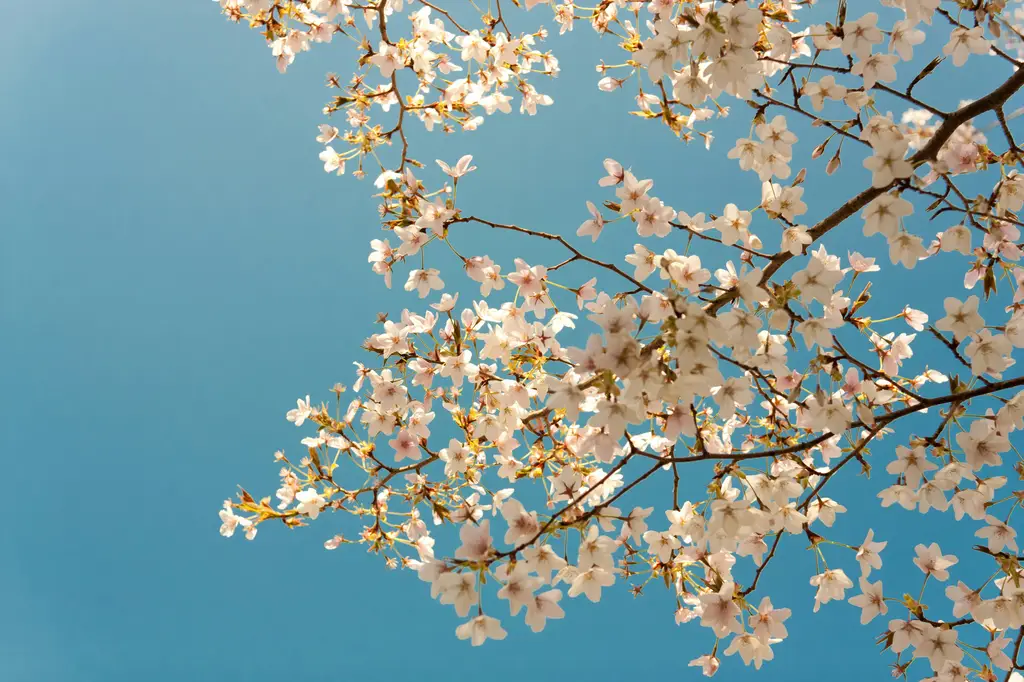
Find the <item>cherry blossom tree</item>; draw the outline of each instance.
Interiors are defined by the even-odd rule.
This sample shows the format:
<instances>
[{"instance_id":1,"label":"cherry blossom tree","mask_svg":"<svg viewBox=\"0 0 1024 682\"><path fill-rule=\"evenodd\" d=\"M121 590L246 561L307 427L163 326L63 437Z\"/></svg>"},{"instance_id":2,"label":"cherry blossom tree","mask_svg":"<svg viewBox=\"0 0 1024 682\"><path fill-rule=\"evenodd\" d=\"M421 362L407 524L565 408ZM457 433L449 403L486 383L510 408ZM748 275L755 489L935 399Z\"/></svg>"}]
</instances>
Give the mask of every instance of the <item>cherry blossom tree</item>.
<instances>
[{"instance_id":1,"label":"cherry blossom tree","mask_svg":"<svg viewBox=\"0 0 1024 682\"><path fill-rule=\"evenodd\" d=\"M281 72L315 45L350 39L359 56L346 75L328 74L330 97L318 138L325 172L372 181L385 236L370 241L369 265L389 288L396 274L413 302L368 339L351 390L337 383L327 403L302 397L286 418L306 431L301 459L276 454L281 482L274 499L242 492L221 510L221 534L254 537L262 524L326 525L326 549L360 544L390 567L414 570L430 595L465 619L454 634L474 645L507 637L501 620L521 617L535 633L573 612L572 599L600 601L606 590L663 591L667 612L705 638L707 652L689 663L710 677L730 655L756 668L786 652L787 618L850 603L849 618L875 628L895 675L943 681L1020 679L1024 618L1024 573L1011 514L1024 500L1024 460L1013 442L1024 421L1024 376L1014 371L1014 349L1024 347L1024 270L1020 268L1024 154L1014 137L1015 97L1024 84L1021 0L703 0L601 1L594 7L537 0L434 4L419 0L218 0L225 16L261 31ZM607 159L576 234L541 231L464 211L462 194L488 181L452 135L450 159L418 161L410 133L470 132L501 115L544 116L560 70L552 33L581 29L607 37L608 59L597 65L596 88L636 90L636 117L694 145L687 154L725 154L738 165L733 203L691 214L668 205L642 171ZM870 472L880 506L954 516L962 533L915 547L919 584L892 587L885 573L886 529L871 529L859 544L839 541L848 511L836 480ZM910 269L934 257L962 284L962 295L907 301L899 290L871 292L881 270ZM763 579L783 552L809 549L816 567L801 577L807 599L784 605L763 593ZM965 64L999 75L996 88L954 107L929 104L914 93L923 80L941 78L959 89ZM850 167L871 172L862 187L854 174L839 205L807 207L804 184L809 171L842 176ZM522 238L518 257L474 255L461 245L468 225ZM636 230L633 250L607 261L586 250L608 230ZM712 126L723 116L751 117L748 137L713 143ZM857 235L858 252L829 253L821 240L834 231ZM957 571L964 552L989 562L985 575ZM459 281L479 285L479 295L459 303ZM801 141L789 126L794 118L811 124ZM909 66L930 48L924 68Z\"/></svg>"}]
</instances>

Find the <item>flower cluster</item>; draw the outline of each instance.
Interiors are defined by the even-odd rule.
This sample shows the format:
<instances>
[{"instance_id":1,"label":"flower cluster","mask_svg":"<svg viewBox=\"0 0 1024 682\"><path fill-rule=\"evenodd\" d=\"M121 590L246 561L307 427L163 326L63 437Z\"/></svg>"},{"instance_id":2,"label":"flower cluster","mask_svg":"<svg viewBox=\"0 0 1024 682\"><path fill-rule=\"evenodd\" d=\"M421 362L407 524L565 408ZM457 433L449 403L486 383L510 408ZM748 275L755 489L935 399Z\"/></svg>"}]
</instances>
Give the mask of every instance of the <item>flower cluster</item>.
<instances>
[{"instance_id":1,"label":"flower cluster","mask_svg":"<svg viewBox=\"0 0 1024 682\"><path fill-rule=\"evenodd\" d=\"M837 600L854 605L864 625L889 614L879 643L896 655L893 671L945 682L1015 676L1024 632L1024 587L1012 513L1024 500L1024 464L1013 443L1024 424L1024 376L1013 374L1015 349L1024 347L1024 276L1019 266L1024 182L1008 104L1024 84L1024 69L1005 47L1020 18L1003 0L887 0L854 18L846 1L834 3L835 19L795 1L604 0L596 7L525 0L525 11L547 8L561 34L580 21L621 39L624 63L598 66L600 90L614 91L635 79L639 119L664 122L682 140L713 138L696 126L730 112L722 102L738 98L754 109L749 133L729 148L753 191L736 182L735 202L689 214L655 194L655 181L609 158L576 236L594 243L611 230L636 230L633 250L610 262L588 254L566 236L468 214L456 194L486 177L469 156L423 165L412 156L405 126L415 117L429 130L474 130L496 111L533 113L553 101L527 81L531 75L557 76L558 60L538 48L547 30L513 33L499 3L476 24L424 0L359 4L350 0L218 0L227 16L262 29L282 71L309 46L341 35L359 44L351 82L330 75L327 84L340 91L324 111L346 116L346 132L324 123L319 135L325 172L341 174L353 159L360 177L372 163L384 237L372 240L369 265L390 286L396 273L419 306L389 319L363 345L374 361L357 367L351 401L338 383L334 407L301 398L286 419L315 429L297 461L276 453L281 470L276 500L243 492L220 511L223 536L242 530L250 540L267 520L297 528L326 516L334 525L324 547L360 544L392 566L413 569L435 599L466 619L455 634L475 645L507 636L497 612L482 609L489 589L536 633L567 614L569 598L600 602L605 590L624 586L636 595L663 584L676 621L707 629L708 652L689 663L711 676L726 655L758 668L775 657L793 609L816 611ZM955 575L959 559L933 542L916 546L920 595L883 590L881 554L890 539L844 540L853 525L835 482L850 471L884 470L877 492L879 506L950 514L970 529L965 550L991 559L991 575ZM934 258L963 280L963 294L909 302L871 293L882 267L871 253L881 235L894 274ZM981 59L1003 79L995 89L948 112L913 95L919 81ZM840 173L843 157L857 157L871 179L838 207L807 207L805 167L829 152L824 175ZM765 591L773 561L787 547L810 545L815 559L806 602L777 606ZM458 240L467 225L563 248L566 259L548 265L548 250L509 258L471 254ZM862 252L832 253L822 241L832 230L862 231ZM941 38L935 59L900 82L898 70L935 34ZM816 139L804 150L792 122L803 118ZM921 232L926 219L943 225L933 240ZM401 156L390 161L383 151L399 138ZM898 121L880 102L903 108ZM946 584L937 600L925 588ZM458 288L461 268L472 288Z\"/></svg>"}]
</instances>

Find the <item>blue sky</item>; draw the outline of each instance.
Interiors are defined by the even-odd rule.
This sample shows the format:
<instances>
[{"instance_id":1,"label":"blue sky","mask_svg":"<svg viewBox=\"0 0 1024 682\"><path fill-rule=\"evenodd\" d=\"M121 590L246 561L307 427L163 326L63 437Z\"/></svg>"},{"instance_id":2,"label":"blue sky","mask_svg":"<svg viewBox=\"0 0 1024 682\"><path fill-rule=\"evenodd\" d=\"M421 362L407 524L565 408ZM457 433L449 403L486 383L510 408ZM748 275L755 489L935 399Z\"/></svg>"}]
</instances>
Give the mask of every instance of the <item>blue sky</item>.
<instances>
[{"instance_id":1,"label":"blue sky","mask_svg":"<svg viewBox=\"0 0 1024 682\"><path fill-rule=\"evenodd\" d=\"M0 365L0 447L6 455L6 517L0 532L0 679L99 681L221 678L330 680L370 673L425 676L486 674L494 680L665 675L698 675L684 664L710 646L706 630L673 625L671 600L657 589L638 601L617 590L598 608L578 600L566 604L567 616L539 637L512 623L507 641L475 650L453 636L458 617L410 573L389 573L358 549L325 552L326 525L294 532L266 526L255 543L218 536L218 504L241 483L254 492L273 490L275 449L297 449L299 434L283 417L299 394L325 400L334 381L351 382L351 366L377 312L423 305L399 288L387 293L365 265L366 244L379 233L368 184L324 175L316 159L324 72L347 69L344 51L324 47L304 55L281 77L258 35L224 21L211 1L167 4L112 0L102 5L43 3L7 18L0 116L0 189L6 214L0 237L0 345L9 361ZM489 217L570 235L586 216L584 201L608 198L595 185L607 155L656 180L655 194L678 209L713 212L736 198L734 162L724 159L728 131L743 131L749 113L739 105L711 152L677 143L664 128L625 115L626 100L598 93L592 63L615 50L581 27L573 35L550 40L564 68L552 106L534 118L494 118L473 136L419 138L420 160L472 153L480 169L466 182L466 207ZM792 607L791 640L778 648L765 679L811 679L807 653L837 681L883 676L889 659L876 656L873 627L858 628L855 608L835 603L811 619L813 559L797 540L768 577L777 604ZM912 544L954 527L951 519L882 511L869 501L882 482L857 479L835 489L847 506L867 500L866 512L846 518L841 538L856 544L870 525L889 545L884 576L916 592L920 578L909 562ZM951 285L941 262L886 281L911 292ZM808 182L820 214L845 198L843 184L823 178L818 167ZM859 225L830 240L829 249L858 248ZM976 96L1002 72L968 69ZM611 259L633 240L623 233L597 248ZM745 680L750 672L730 659L717 679ZM468 237L481 251L505 248L488 233ZM755 202L759 187L752 175L740 178L745 198ZM939 81L918 88L949 102Z\"/></svg>"}]
</instances>

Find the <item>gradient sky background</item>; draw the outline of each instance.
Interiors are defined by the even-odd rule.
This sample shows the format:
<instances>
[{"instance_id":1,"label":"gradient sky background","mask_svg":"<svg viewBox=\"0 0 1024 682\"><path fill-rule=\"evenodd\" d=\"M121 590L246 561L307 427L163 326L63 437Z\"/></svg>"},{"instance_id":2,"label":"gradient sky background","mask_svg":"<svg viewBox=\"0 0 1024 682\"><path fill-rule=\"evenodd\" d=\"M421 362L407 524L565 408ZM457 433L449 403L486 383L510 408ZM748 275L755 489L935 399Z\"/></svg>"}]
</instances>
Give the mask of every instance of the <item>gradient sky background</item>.
<instances>
[{"instance_id":1,"label":"gradient sky background","mask_svg":"<svg viewBox=\"0 0 1024 682\"><path fill-rule=\"evenodd\" d=\"M707 630L673 624L671 599L656 588L639 601L613 589L599 608L577 599L566 604L567 616L536 637L507 615L508 640L476 649L456 639L454 609L434 603L413 573L390 573L357 548L326 553L329 522L296 532L265 525L256 543L219 537L216 511L238 482L261 495L275 489L274 449L297 452L300 433L283 418L299 394L325 400L334 381L347 382L377 312L425 305L398 288L388 294L365 264L368 241L379 233L368 184L324 175L316 159L324 72L348 69L341 46L314 48L281 77L259 35L224 21L213 2L164 3L114 0L104 3L34 3L30 10L8 14L0 75L0 189L6 214L0 236L0 375L0 447L6 455L6 512L0 535L0 680L202 680L215 678L333 680L374 673L430 679L486 674L491 680L699 676L685 663L711 646ZM679 210L715 212L736 195L734 162L725 159L729 138L746 127L750 114L739 106L711 152L678 144L664 128L626 116L627 96L607 97L596 90L593 63L615 51L584 28L550 42L563 63L554 105L537 116L490 119L477 135L422 139L417 156L424 161L473 153L479 169L467 183L467 206L490 217L570 234L586 216L584 201L609 198L595 186L608 155L656 180L655 193ZM811 680L823 668L833 680L883 679L891 656L878 657L873 640L883 623L857 628L858 610L833 603L811 618L813 560L797 539L766 577L777 604L792 607L791 639L779 648L763 679ZM852 509L859 499L868 506L844 519L842 538L857 545L870 525L889 545L883 579L916 592L921 578L909 561L914 543L955 528L951 518L881 511L871 498L884 483L885 447L874 478L846 482L832 493ZM882 280L909 293L956 287L963 272L938 259ZM867 180L855 159L841 182L823 178L823 158L808 182L819 215L849 194L843 183ZM1006 75L1001 63L989 60L955 73L975 96ZM918 91L950 106L949 66ZM859 223L833 236L828 248L842 254L858 245ZM596 251L614 258L632 238L624 231ZM731 659L717 679L746 680L752 672ZM757 200L757 180L747 174L739 199ZM485 250L504 245L482 234L471 238ZM972 576L973 557L963 555L961 576Z\"/></svg>"}]
</instances>

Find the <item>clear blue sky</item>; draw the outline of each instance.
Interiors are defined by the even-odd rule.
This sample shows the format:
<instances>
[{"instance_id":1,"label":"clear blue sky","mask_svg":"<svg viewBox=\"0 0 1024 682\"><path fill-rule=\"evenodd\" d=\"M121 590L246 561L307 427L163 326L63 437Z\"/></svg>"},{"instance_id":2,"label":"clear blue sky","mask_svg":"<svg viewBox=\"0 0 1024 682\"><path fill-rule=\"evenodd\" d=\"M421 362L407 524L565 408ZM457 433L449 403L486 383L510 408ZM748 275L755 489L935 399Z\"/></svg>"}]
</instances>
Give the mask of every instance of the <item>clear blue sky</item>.
<instances>
[{"instance_id":1,"label":"clear blue sky","mask_svg":"<svg viewBox=\"0 0 1024 682\"><path fill-rule=\"evenodd\" d=\"M508 640L474 650L453 636L459 618L410 573L389 573L358 549L324 552L325 523L297 533L266 525L255 543L220 538L216 510L237 484L269 493L275 481L274 449L297 449L299 434L283 417L299 394L324 399L334 381L351 382L351 364L378 311L421 305L399 289L387 294L365 265L366 243L378 233L368 184L325 175L316 160L324 72L348 68L339 51L324 47L300 56L286 77L278 74L260 36L224 21L211 1L165 3L112 0L104 3L39 3L8 14L0 74L0 195L5 214L0 232L0 445L5 465L5 511L0 538L0 679L18 682L152 680L334 680L373 674L434 678L485 674L493 680L691 676L685 664L711 644L706 629L673 625L671 600L659 589L637 601L615 590L599 608L578 600L566 603L567 617L536 637L506 618ZM422 140L420 160L474 153L477 166L468 205L486 216L570 234L586 216L584 200L605 198L595 185L608 155L656 180L655 193L680 210L717 211L737 194L724 183L737 176L723 144L708 152L676 143L665 129L625 116L626 100L598 93L592 63L613 51L583 27L575 35L551 41L564 66L554 105L533 119L494 118L472 137ZM791 634L762 678L810 680L812 663L835 680L881 679L888 673L872 642L882 623L861 629L853 606L831 603L812 619L812 558L797 539L787 542L790 557L767 574L777 604L792 607ZM857 544L870 525L890 543L883 578L915 591L921 583L909 560L913 543L954 527L950 519L881 512L871 500L883 481L852 481L834 492L849 506L868 500L867 512L845 520L841 538ZM919 290L947 285L941 264L930 264L892 284ZM845 197L844 187L811 174L819 215ZM860 224L829 242L838 251L856 246ZM734 658L718 674L726 682L750 677ZM732 128L719 127L720 138L745 127L749 112L737 106ZM609 258L633 240L623 234L600 247ZM974 70L972 88L995 82L1001 75ZM748 174L741 197L756 201L758 183ZM471 237L483 249L497 247L488 235ZM879 478L889 455L875 461Z\"/></svg>"}]
</instances>

